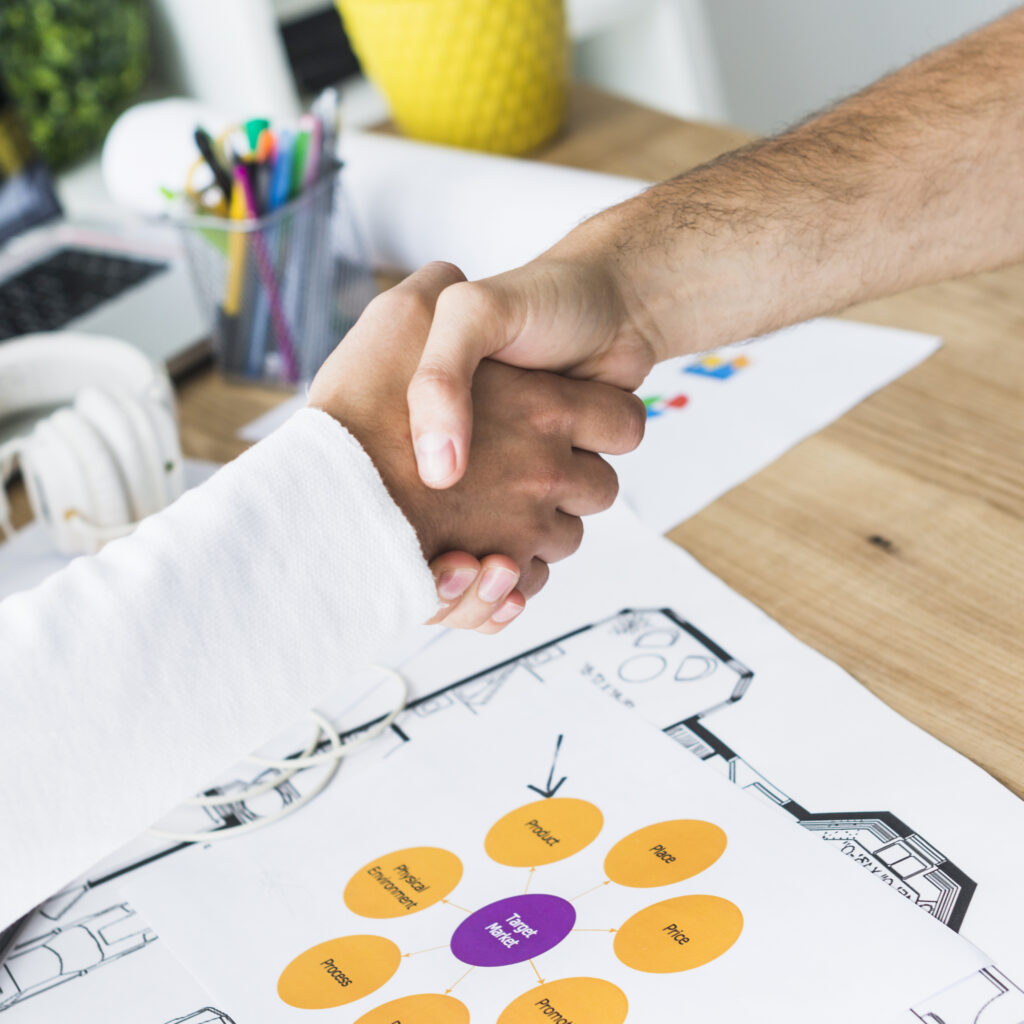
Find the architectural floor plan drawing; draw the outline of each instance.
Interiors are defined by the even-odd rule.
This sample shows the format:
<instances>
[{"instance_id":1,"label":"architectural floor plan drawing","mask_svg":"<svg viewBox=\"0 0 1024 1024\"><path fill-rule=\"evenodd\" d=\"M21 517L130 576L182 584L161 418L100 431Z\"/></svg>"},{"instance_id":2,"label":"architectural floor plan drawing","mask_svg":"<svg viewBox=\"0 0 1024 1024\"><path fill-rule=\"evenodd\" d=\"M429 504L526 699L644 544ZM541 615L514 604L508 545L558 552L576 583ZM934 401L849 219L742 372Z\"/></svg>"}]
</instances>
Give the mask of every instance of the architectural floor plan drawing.
<instances>
[{"instance_id":1,"label":"architectural floor plan drawing","mask_svg":"<svg viewBox=\"0 0 1024 1024\"><path fill-rule=\"evenodd\" d=\"M589 686L630 707L646 701L641 691L659 683L687 693L675 708L706 698L709 704L680 720L662 725L662 730L703 761L709 763L736 784L792 816L804 828L835 844L839 851L954 930L959 930L976 887L973 879L890 809L809 809L757 771L712 731L714 720L743 699L756 675L694 626L670 609L624 610L602 622L580 629L511 661L413 701L406 714L421 720L457 706L475 713L484 710L500 689L525 671L542 681L561 679L564 671L579 675ZM404 720L393 729L393 742L407 743L416 731ZM362 729L354 729L347 736L357 736Z\"/></svg>"},{"instance_id":2,"label":"architectural floor plan drawing","mask_svg":"<svg viewBox=\"0 0 1024 1024\"><path fill-rule=\"evenodd\" d=\"M913 1013L925 1024L1020 1024L1024 1019L1024 992L994 966L982 970L914 1008Z\"/></svg>"},{"instance_id":3,"label":"architectural floor plan drawing","mask_svg":"<svg viewBox=\"0 0 1024 1024\"><path fill-rule=\"evenodd\" d=\"M555 687L581 686L627 709L652 709L666 704L673 710L699 708L683 718L659 726L677 743L733 782L834 845L834 849L953 929L959 928L975 888L973 880L893 810L810 810L770 779L753 768L713 730L742 702L756 681L756 673L695 626L670 609L628 609L562 636L502 663L414 699L373 754L373 759L412 756L418 738L429 738L443 721L467 716L486 718L489 708L504 707L524 680ZM54 915L76 905L82 894L129 884L132 873L189 847L179 842L145 850L137 859L117 866L50 901L49 912ZM230 802L216 814L204 809L190 813L207 817L207 829L253 819L297 797L308 775L303 774L251 805L243 799ZM540 795L554 798L562 784L557 743L551 765L527 786ZM264 777L261 771L250 780L232 779L221 788L227 796ZM39 982L38 991L80 975L64 973ZM1011 983L1006 996L1019 1003L1024 1020L1024 996ZM344 739L357 738L372 720L346 731ZM32 989L14 990L7 1006L32 993ZM119 955L142 947L140 942Z\"/></svg>"},{"instance_id":4,"label":"architectural floor plan drawing","mask_svg":"<svg viewBox=\"0 0 1024 1024\"><path fill-rule=\"evenodd\" d=\"M166 1022L166 1024L236 1024L230 1016L215 1008L207 1006L199 1009L191 1013Z\"/></svg>"},{"instance_id":5,"label":"architectural floor plan drawing","mask_svg":"<svg viewBox=\"0 0 1024 1024\"><path fill-rule=\"evenodd\" d=\"M749 673L726 699L680 721L663 727L663 731L704 761L715 765L735 784L791 815L802 827L837 845L842 853L951 928L959 931L975 888L974 880L890 810L845 810L811 811L762 775L717 736L709 723L713 716L742 698L754 673ZM657 645L670 649L676 638L671 625L667 627L660 621L663 616L679 630L700 637L699 631L667 609L656 612L624 612L619 618L627 621L609 628L638 631L636 646L651 650ZM702 637L709 650L715 646Z\"/></svg>"},{"instance_id":6,"label":"architectural floor plan drawing","mask_svg":"<svg viewBox=\"0 0 1024 1024\"><path fill-rule=\"evenodd\" d=\"M346 763L332 787L345 787L379 762L416 764L418 744L456 723L482 723L509 715L536 686L562 695L591 694L623 716L638 715L673 738L678 759L698 759L774 810L778 820L814 833L847 870L866 876L895 903L911 903L982 948L996 962L951 989L912 1004L917 1017L931 1024L1019 1024L1024 1021L1024 939L1007 907L1024 905L1024 887L1014 851L1024 846L1022 805L992 779L882 705L833 663L805 647L674 546L638 527L622 509L592 519L581 553L565 564L517 627L494 639L448 633L401 667L412 683L413 702L382 738ZM205 991L170 955L166 936L80 974L53 972L30 992L4 991L3 1024L51 1024L73 1003L83 1024L107 1020L96 1007L113 1003L148 1007L139 1020L161 1024L211 1006L243 1023L238 1007ZM189 845L139 840L50 901L23 941L32 943L53 930L121 906L148 916L135 880L188 854ZM252 801L241 791L263 771L244 764L215 783L233 799L213 813L196 808L176 814L172 827L208 830L271 813L314 782L312 771ZM570 738L554 732L523 783L523 800L571 793ZM391 699L389 692L362 703L348 688L321 707L354 738ZM305 723L267 749L275 757L301 748L308 738ZM242 851L248 838L227 845Z\"/></svg>"},{"instance_id":7,"label":"architectural floor plan drawing","mask_svg":"<svg viewBox=\"0 0 1024 1024\"><path fill-rule=\"evenodd\" d=\"M156 935L127 904L123 903L21 940L0 965L0 1011L24 1000L87 974L145 947Z\"/></svg>"}]
</instances>

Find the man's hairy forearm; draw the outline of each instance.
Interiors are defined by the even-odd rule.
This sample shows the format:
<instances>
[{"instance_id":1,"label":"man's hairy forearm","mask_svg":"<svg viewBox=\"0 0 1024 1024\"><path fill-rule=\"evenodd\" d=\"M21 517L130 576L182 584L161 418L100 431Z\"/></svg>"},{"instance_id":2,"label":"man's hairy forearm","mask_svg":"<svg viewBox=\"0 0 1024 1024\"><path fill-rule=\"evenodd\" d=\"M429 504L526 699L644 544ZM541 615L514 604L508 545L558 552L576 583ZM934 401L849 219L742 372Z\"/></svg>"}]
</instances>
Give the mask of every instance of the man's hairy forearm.
<instances>
[{"instance_id":1,"label":"man's hairy forearm","mask_svg":"<svg viewBox=\"0 0 1024 1024\"><path fill-rule=\"evenodd\" d=\"M650 338L661 357L729 342L919 284L1000 266L1024 258L1024 13L1024 8L919 60L779 136L759 141L660 185L582 225L553 250L550 255L608 254L622 283L637 328Z\"/></svg>"}]
</instances>

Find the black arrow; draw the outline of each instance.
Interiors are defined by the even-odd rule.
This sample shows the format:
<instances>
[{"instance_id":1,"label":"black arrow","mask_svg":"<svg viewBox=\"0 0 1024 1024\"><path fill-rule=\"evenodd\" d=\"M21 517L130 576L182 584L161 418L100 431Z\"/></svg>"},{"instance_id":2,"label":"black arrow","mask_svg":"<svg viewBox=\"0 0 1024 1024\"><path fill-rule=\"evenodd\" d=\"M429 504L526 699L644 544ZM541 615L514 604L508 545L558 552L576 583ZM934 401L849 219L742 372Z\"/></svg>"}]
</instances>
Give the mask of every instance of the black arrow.
<instances>
[{"instance_id":1,"label":"black arrow","mask_svg":"<svg viewBox=\"0 0 1024 1024\"><path fill-rule=\"evenodd\" d=\"M567 779L564 775L557 783L553 782L559 752L564 737L561 733L557 739L552 763L547 782L546 788L542 788L532 785L528 785L528 788L545 798L552 798Z\"/></svg>"}]
</instances>

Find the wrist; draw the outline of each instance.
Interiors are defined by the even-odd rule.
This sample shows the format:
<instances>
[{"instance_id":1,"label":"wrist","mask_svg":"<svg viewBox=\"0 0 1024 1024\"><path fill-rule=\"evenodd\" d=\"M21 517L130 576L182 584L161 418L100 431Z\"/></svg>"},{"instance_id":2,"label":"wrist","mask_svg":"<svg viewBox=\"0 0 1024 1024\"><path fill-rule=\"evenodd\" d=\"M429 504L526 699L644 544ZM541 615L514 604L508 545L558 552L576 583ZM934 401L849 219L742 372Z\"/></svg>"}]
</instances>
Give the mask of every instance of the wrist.
<instances>
[{"instance_id":1,"label":"wrist","mask_svg":"<svg viewBox=\"0 0 1024 1024\"><path fill-rule=\"evenodd\" d=\"M311 405L325 412L342 425L355 440L373 464L388 495L410 524L417 537L425 560L429 562L442 551L431 503L432 491L420 482L412 451L412 440L405 416L383 424L379 411L357 398L351 400L335 395L326 400L321 396L311 396Z\"/></svg>"},{"instance_id":2,"label":"wrist","mask_svg":"<svg viewBox=\"0 0 1024 1024\"><path fill-rule=\"evenodd\" d=\"M705 324L715 321L701 312L708 301L705 288L701 287L700 266L707 255L700 252L699 240L675 229L675 219L643 194L605 210L581 224L541 257L557 258L586 268L590 295L610 296L616 319L617 341L648 348L652 363L710 347Z\"/></svg>"},{"instance_id":3,"label":"wrist","mask_svg":"<svg viewBox=\"0 0 1024 1024\"><path fill-rule=\"evenodd\" d=\"M648 367L672 354L660 323L651 314L651 307L646 299L648 267L629 252L636 228L635 213L628 201L596 214L577 227L534 261L560 267L565 294L585 296L587 301L601 310L602 348L619 349L638 354Z\"/></svg>"},{"instance_id":4,"label":"wrist","mask_svg":"<svg viewBox=\"0 0 1024 1024\"><path fill-rule=\"evenodd\" d=\"M315 377L308 394L308 404L328 414L348 431L372 462L388 494L414 530L427 562L442 551L428 488L421 483L416 467L408 416L394 414L394 410L405 408L405 396L400 385L411 374L415 352L410 349L392 352L390 360L358 358L365 355L354 346L347 350L344 341L330 358L339 364L336 369L327 366ZM368 319L377 312L369 310L363 315Z\"/></svg>"}]
</instances>

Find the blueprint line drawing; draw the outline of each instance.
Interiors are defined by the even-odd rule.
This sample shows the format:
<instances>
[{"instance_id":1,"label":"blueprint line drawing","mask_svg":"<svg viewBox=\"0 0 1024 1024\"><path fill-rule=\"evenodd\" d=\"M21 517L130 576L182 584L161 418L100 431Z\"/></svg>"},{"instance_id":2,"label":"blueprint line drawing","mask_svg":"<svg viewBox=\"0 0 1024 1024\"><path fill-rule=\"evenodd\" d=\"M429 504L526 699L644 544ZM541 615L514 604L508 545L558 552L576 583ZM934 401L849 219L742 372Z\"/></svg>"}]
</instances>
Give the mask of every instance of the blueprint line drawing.
<instances>
[{"instance_id":1,"label":"blueprint line drawing","mask_svg":"<svg viewBox=\"0 0 1024 1024\"><path fill-rule=\"evenodd\" d=\"M211 1006L207 1006L190 1013L165 1022L163 1024L235 1024L232 1018L222 1011Z\"/></svg>"},{"instance_id":2,"label":"blueprint line drawing","mask_svg":"<svg viewBox=\"0 0 1024 1024\"><path fill-rule=\"evenodd\" d=\"M540 787L528 783L527 788L541 796L547 798L554 797L562 786L567 780L567 776L563 776L556 782L554 781L558 757L564 738L563 734L559 734L556 741L554 754L547 780L546 786Z\"/></svg>"},{"instance_id":3,"label":"blueprint line drawing","mask_svg":"<svg viewBox=\"0 0 1024 1024\"><path fill-rule=\"evenodd\" d=\"M127 904L122 903L17 943L0 967L0 1010L4 1010L23 1000L43 993L57 986L85 975L145 947L156 938L156 934L144 924Z\"/></svg>"},{"instance_id":4,"label":"blueprint line drawing","mask_svg":"<svg viewBox=\"0 0 1024 1024\"><path fill-rule=\"evenodd\" d=\"M956 931L960 927L977 885L968 875L894 813L887 810L809 810L750 765L707 727L707 720L743 700L756 675L693 624L670 609L624 609L605 620L579 628L479 672L410 701L390 731L394 744L384 757L414 740L417 721L458 709L479 715L518 672L526 672L543 683L551 666L563 667L578 647L583 656L579 669L592 685L620 703L633 706L628 687L653 683L659 676L667 676L684 686L703 684L713 698L708 707L662 726L662 730L700 759L729 777L734 783L791 815L803 827L830 842L841 852ZM266 777L263 773L249 784L242 779L206 792L210 795L239 791L239 798L224 807L208 808L213 832L259 816L244 799L244 788ZM191 844L175 843L83 884L83 890L125 875ZM339 734L343 742L353 740L382 719L381 715ZM301 774L280 788L283 803L297 798ZM596 636L605 641L600 665L588 649ZM680 640L685 637L691 642L684 652ZM637 658L648 659L641 668Z\"/></svg>"},{"instance_id":5,"label":"blueprint line drawing","mask_svg":"<svg viewBox=\"0 0 1024 1024\"><path fill-rule=\"evenodd\" d=\"M718 761L731 781L790 814L802 827L837 845L839 851L954 930L959 931L976 887L975 882L931 844L893 813L886 811L844 811L815 813L806 809L759 773L701 723L708 715L720 709L720 705L663 728L665 732L705 762Z\"/></svg>"},{"instance_id":6,"label":"blueprint line drawing","mask_svg":"<svg viewBox=\"0 0 1024 1024\"><path fill-rule=\"evenodd\" d=\"M995 967L988 967L913 1008L912 1013L924 1024L1021 1024L1024 1020L1024 992Z\"/></svg>"},{"instance_id":7,"label":"blueprint line drawing","mask_svg":"<svg viewBox=\"0 0 1024 1024\"><path fill-rule=\"evenodd\" d=\"M627 609L567 633L414 699L374 747L374 757L398 756L415 745L416 736L437 716L485 713L523 672L544 685L587 685L627 708L636 707L641 695L661 686L670 697L665 715L647 717L687 750L751 794L767 802L952 929L958 931L977 887L972 878L892 810L809 809L775 782L759 772L722 738L719 724L728 725L729 709L741 702L755 679L755 672L671 608ZM305 771L255 801L245 799L244 790L256 780L238 779L206 792L234 797L226 805L202 811L210 832L271 812L258 802L288 803L304 791ZM153 844L142 853L54 897L42 910L49 919L59 920L91 890L95 904L96 890L193 844ZM0 1010L87 972L57 972L17 992L5 974L0 974ZM341 733L342 742L353 740L381 720L378 716ZM979 1024L1007 1024L984 1009L983 1000L974 1005ZM990 1001L997 973L977 984L976 995ZM1007 981L1006 997L991 1006L1008 1006L1024 995ZM546 787L559 785L557 743ZM946 1019L939 1008L932 1017L920 1017L931 1024L960 1024L958 1019ZM119 952L120 957L146 948L142 943ZM1011 1023L1024 1022L1024 1010Z\"/></svg>"}]
</instances>

